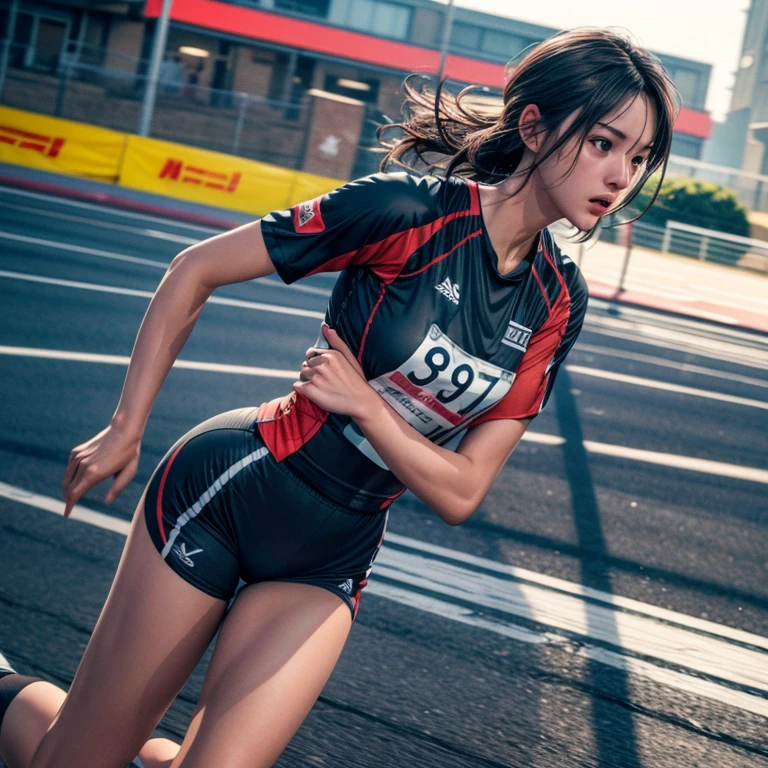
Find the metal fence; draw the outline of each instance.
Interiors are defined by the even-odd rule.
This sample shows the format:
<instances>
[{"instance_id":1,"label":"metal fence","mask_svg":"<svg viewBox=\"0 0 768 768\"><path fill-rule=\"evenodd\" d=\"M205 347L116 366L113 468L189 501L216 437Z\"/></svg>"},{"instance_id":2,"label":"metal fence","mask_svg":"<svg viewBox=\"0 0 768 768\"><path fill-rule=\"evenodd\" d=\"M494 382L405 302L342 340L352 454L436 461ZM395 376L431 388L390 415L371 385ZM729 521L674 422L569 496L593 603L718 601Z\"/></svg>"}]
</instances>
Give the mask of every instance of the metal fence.
<instances>
[{"instance_id":1,"label":"metal fence","mask_svg":"<svg viewBox=\"0 0 768 768\"><path fill-rule=\"evenodd\" d=\"M282 101L241 92L200 86L170 57L161 68L150 136L298 169L303 161L310 117L306 100ZM7 71L0 101L7 106L133 133L137 132L147 79L147 61L97 47L72 43L47 67L36 66L26 45L13 44L9 50Z\"/></svg>"}]
</instances>

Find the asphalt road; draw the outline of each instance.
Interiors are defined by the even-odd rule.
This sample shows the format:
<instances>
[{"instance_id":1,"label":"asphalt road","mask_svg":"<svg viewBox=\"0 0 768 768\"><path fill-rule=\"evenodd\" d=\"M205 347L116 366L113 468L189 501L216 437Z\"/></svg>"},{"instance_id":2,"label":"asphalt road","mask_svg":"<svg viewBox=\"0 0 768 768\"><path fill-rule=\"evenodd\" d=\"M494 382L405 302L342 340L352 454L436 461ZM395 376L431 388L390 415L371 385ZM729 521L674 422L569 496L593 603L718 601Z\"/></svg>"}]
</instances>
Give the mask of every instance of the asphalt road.
<instances>
[{"instance_id":1,"label":"asphalt road","mask_svg":"<svg viewBox=\"0 0 768 768\"><path fill-rule=\"evenodd\" d=\"M448 527L414 497L406 495L392 511L388 536L343 657L320 700L277 765L381 768L580 767L655 768L717 765L726 768L768 765L768 450L768 338L634 309L614 315L596 301L546 411L537 418L475 516L459 528ZM153 409L136 479L111 508L101 502L105 488L94 491L82 505L101 514L89 520L61 520L60 479L70 449L105 426L115 406L136 331L166 263L186 245L211 233L203 228L0 188L0 648L20 669L68 685L107 593L123 544L125 526L157 461L184 430L216 413L283 395L316 333L332 278L322 274L288 289L275 278L220 289L204 312ZM200 690L208 653L157 731L180 740Z\"/></svg>"}]
</instances>

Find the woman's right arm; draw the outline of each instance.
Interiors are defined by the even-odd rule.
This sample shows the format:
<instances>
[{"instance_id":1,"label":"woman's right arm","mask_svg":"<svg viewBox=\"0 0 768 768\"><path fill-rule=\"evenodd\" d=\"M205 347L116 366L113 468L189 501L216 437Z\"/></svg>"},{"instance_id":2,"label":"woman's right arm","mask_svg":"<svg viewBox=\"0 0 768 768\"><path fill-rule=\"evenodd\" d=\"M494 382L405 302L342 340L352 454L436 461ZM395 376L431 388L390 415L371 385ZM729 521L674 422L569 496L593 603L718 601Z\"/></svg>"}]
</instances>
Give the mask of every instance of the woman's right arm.
<instances>
[{"instance_id":1,"label":"woman's right arm","mask_svg":"<svg viewBox=\"0 0 768 768\"><path fill-rule=\"evenodd\" d=\"M64 477L65 517L86 492L112 474L115 478L104 500L110 504L134 477L138 464L140 443L152 406L165 378L190 334L207 299L217 287L261 277L276 271L265 247L259 222L254 222L206 240L186 249L173 260L151 300L136 339L119 403L108 427L85 443L73 449Z\"/></svg>"}]
</instances>

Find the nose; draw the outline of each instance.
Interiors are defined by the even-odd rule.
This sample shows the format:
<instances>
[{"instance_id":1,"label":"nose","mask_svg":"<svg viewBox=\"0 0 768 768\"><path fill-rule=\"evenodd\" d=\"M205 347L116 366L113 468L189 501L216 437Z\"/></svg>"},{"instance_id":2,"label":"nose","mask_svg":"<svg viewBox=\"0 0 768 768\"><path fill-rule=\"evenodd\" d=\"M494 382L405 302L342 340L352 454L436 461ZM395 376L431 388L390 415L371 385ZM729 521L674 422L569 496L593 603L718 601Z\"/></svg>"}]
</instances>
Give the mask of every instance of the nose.
<instances>
[{"instance_id":1,"label":"nose","mask_svg":"<svg viewBox=\"0 0 768 768\"><path fill-rule=\"evenodd\" d=\"M607 184L616 191L620 191L628 187L631 181L634 171L631 159L617 155L616 162L611 165L608 178L606 180Z\"/></svg>"}]
</instances>

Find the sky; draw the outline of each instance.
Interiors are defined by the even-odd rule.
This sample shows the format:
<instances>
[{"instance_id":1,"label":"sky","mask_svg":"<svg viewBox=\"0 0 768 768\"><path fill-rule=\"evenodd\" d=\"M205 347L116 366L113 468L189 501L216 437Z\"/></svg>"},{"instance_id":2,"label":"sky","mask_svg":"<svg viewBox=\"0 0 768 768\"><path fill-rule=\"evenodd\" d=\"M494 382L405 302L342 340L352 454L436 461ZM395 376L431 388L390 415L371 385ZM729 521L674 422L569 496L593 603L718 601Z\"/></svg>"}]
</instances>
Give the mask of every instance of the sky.
<instances>
[{"instance_id":1,"label":"sky","mask_svg":"<svg viewBox=\"0 0 768 768\"><path fill-rule=\"evenodd\" d=\"M749 0L533 0L455 0L456 5L560 29L582 26L622 27L629 31L640 44L655 52L664 53L713 64L706 106L715 120L722 120L730 106L730 94L739 60Z\"/></svg>"}]
</instances>

